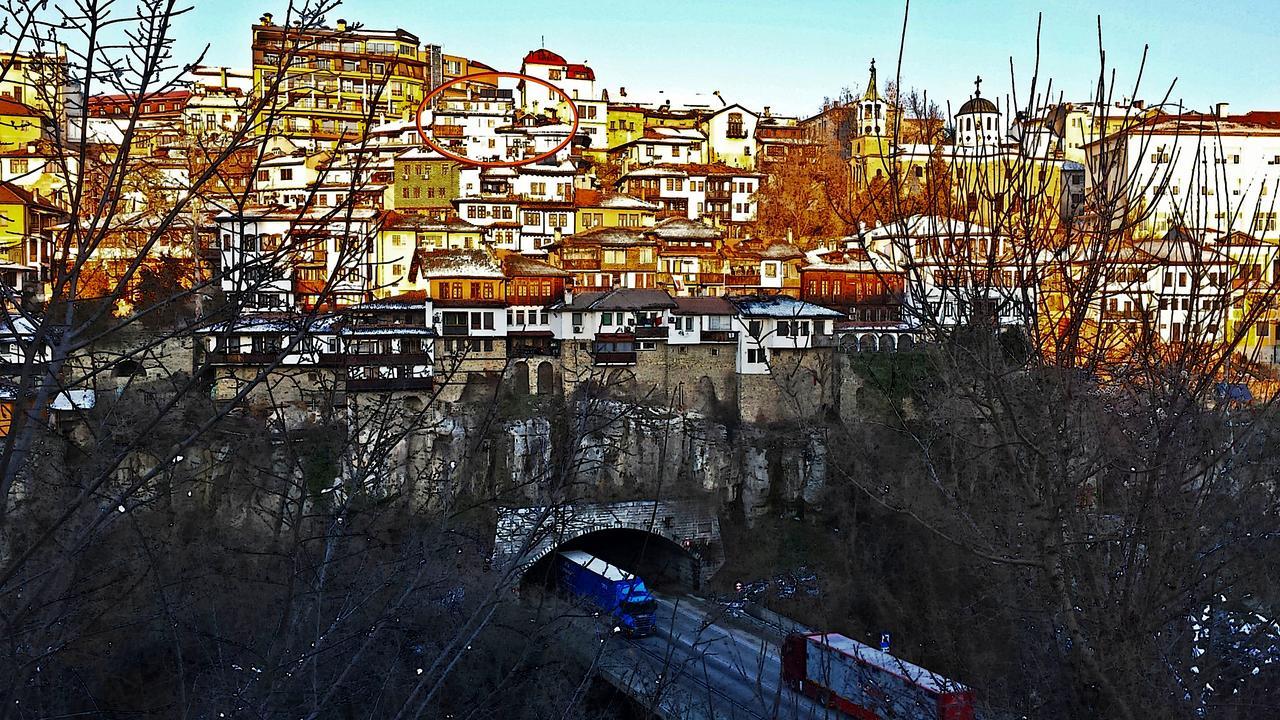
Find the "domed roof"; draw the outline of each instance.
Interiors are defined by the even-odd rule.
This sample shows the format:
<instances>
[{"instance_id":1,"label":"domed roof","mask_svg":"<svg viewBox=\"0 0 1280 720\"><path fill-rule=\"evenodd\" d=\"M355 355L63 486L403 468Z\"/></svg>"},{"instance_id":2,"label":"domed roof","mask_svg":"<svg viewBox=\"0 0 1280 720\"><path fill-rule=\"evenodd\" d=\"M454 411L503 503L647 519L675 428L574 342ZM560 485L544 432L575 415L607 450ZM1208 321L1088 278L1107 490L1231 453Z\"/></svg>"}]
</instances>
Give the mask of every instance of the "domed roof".
<instances>
[{"instance_id":1,"label":"domed roof","mask_svg":"<svg viewBox=\"0 0 1280 720\"><path fill-rule=\"evenodd\" d=\"M980 96L976 96L971 98L962 105L956 115L962 115L976 113L992 113L997 114L999 112L994 103L987 99Z\"/></svg>"}]
</instances>

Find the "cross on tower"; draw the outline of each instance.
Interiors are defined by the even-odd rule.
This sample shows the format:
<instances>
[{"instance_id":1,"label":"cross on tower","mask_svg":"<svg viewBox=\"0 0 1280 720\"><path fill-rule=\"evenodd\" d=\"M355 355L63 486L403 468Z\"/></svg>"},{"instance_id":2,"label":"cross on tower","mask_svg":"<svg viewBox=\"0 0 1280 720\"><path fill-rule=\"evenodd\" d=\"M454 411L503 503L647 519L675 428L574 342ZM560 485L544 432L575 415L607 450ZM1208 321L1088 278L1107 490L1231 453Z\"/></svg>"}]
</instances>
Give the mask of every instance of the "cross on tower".
<instances>
[{"instance_id":1,"label":"cross on tower","mask_svg":"<svg viewBox=\"0 0 1280 720\"><path fill-rule=\"evenodd\" d=\"M875 71L875 60L873 57L870 62L870 72L874 73Z\"/></svg>"},{"instance_id":2,"label":"cross on tower","mask_svg":"<svg viewBox=\"0 0 1280 720\"><path fill-rule=\"evenodd\" d=\"M983 80L980 75L975 78L975 97L980 97L980 86Z\"/></svg>"}]
</instances>

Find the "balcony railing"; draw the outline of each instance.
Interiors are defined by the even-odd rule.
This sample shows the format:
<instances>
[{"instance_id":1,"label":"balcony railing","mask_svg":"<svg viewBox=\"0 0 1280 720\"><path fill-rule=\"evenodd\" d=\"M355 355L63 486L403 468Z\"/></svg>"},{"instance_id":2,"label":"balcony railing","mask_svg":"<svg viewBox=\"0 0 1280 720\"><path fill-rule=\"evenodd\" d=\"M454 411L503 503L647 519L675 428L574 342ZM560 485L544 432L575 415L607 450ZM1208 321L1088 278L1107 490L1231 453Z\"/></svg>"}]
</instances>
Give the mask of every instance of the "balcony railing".
<instances>
[{"instance_id":1,"label":"balcony railing","mask_svg":"<svg viewBox=\"0 0 1280 720\"><path fill-rule=\"evenodd\" d=\"M557 344L549 346L532 346L508 345L508 353L509 357L514 358L546 357L560 357L560 346Z\"/></svg>"},{"instance_id":2,"label":"balcony railing","mask_svg":"<svg viewBox=\"0 0 1280 720\"><path fill-rule=\"evenodd\" d=\"M762 284L759 274L727 274L724 279L724 285L753 286Z\"/></svg>"},{"instance_id":3,"label":"balcony railing","mask_svg":"<svg viewBox=\"0 0 1280 720\"><path fill-rule=\"evenodd\" d=\"M701 337L702 342L736 342L738 338L738 331L728 330L702 330Z\"/></svg>"},{"instance_id":4,"label":"balcony railing","mask_svg":"<svg viewBox=\"0 0 1280 720\"><path fill-rule=\"evenodd\" d=\"M732 191L728 188L715 188L708 186L705 195L707 201L729 201L732 197Z\"/></svg>"},{"instance_id":5,"label":"balcony railing","mask_svg":"<svg viewBox=\"0 0 1280 720\"><path fill-rule=\"evenodd\" d=\"M670 326L664 325L659 325L655 326L636 326L634 329L634 336L638 339L668 339Z\"/></svg>"},{"instance_id":6,"label":"balcony railing","mask_svg":"<svg viewBox=\"0 0 1280 720\"><path fill-rule=\"evenodd\" d=\"M635 365L637 356L636 352L631 352L598 352L594 354L595 365Z\"/></svg>"},{"instance_id":7,"label":"balcony railing","mask_svg":"<svg viewBox=\"0 0 1280 720\"><path fill-rule=\"evenodd\" d=\"M391 353L363 353L350 352L340 356L346 366L385 366L394 365L399 366L428 365L432 364L432 357L429 353L417 352Z\"/></svg>"},{"instance_id":8,"label":"balcony railing","mask_svg":"<svg viewBox=\"0 0 1280 720\"><path fill-rule=\"evenodd\" d=\"M435 382L433 377L406 377L399 378L347 379L345 383L348 391L385 392L404 390L431 390Z\"/></svg>"},{"instance_id":9,"label":"balcony railing","mask_svg":"<svg viewBox=\"0 0 1280 720\"><path fill-rule=\"evenodd\" d=\"M469 335L469 326L465 325L441 325L441 334L445 336L465 336Z\"/></svg>"},{"instance_id":10,"label":"balcony railing","mask_svg":"<svg viewBox=\"0 0 1280 720\"><path fill-rule=\"evenodd\" d=\"M465 131L465 127L461 125L442 125L438 124L432 126L432 132L435 137L446 138L459 138L464 137Z\"/></svg>"}]
</instances>

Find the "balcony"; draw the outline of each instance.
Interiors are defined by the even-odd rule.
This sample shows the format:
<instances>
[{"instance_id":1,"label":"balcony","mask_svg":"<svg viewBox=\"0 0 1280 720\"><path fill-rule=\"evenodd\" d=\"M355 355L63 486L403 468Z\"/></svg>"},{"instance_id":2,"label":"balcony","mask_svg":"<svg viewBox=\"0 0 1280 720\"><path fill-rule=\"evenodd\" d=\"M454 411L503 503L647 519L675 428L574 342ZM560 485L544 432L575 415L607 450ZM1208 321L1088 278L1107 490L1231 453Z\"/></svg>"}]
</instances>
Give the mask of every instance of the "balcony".
<instances>
[{"instance_id":1,"label":"balcony","mask_svg":"<svg viewBox=\"0 0 1280 720\"><path fill-rule=\"evenodd\" d=\"M276 352L238 353L214 352L205 352L205 358L210 364L217 365L265 365L273 363L281 358L281 353Z\"/></svg>"},{"instance_id":2,"label":"balcony","mask_svg":"<svg viewBox=\"0 0 1280 720\"><path fill-rule=\"evenodd\" d=\"M600 268L600 262L598 258L587 258L583 259L560 259L560 267L565 270L596 270Z\"/></svg>"},{"instance_id":3,"label":"balcony","mask_svg":"<svg viewBox=\"0 0 1280 720\"><path fill-rule=\"evenodd\" d=\"M737 125L730 125L726 131L725 136L730 139L745 139L748 135L745 126Z\"/></svg>"},{"instance_id":4,"label":"balcony","mask_svg":"<svg viewBox=\"0 0 1280 720\"><path fill-rule=\"evenodd\" d=\"M638 326L634 328L634 336L638 339L656 339L667 340L669 336L669 326L665 325L658 325L654 326Z\"/></svg>"},{"instance_id":5,"label":"balcony","mask_svg":"<svg viewBox=\"0 0 1280 720\"><path fill-rule=\"evenodd\" d=\"M731 200L732 196L732 192L730 188L726 186L719 186L719 187L708 185L705 195L707 202L723 201L726 202Z\"/></svg>"},{"instance_id":6,"label":"balcony","mask_svg":"<svg viewBox=\"0 0 1280 720\"><path fill-rule=\"evenodd\" d=\"M703 330L700 337L702 342L737 342L739 332L731 330Z\"/></svg>"},{"instance_id":7,"label":"balcony","mask_svg":"<svg viewBox=\"0 0 1280 720\"><path fill-rule=\"evenodd\" d=\"M446 336L469 336L469 325L441 325L441 335Z\"/></svg>"},{"instance_id":8,"label":"balcony","mask_svg":"<svg viewBox=\"0 0 1280 720\"><path fill-rule=\"evenodd\" d=\"M441 125L437 124L432 126L432 132L434 137L441 138L460 138L464 137L465 131L465 127L460 125Z\"/></svg>"},{"instance_id":9,"label":"balcony","mask_svg":"<svg viewBox=\"0 0 1280 720\"><path fill-rule=\"evenodd\" d=\"M420 352L407 352L403 353L350 353L338 356L346 366L379 366L392 365L399 366L432 365L432 358L431 354Z\"/></svg>"},{"instance_id":10,"label":"balcony","mask_svg":"<svg viewBox=\"0 0 1280 720\"><path fill-rule=\"evenodd\" d=\"M401 378L347 379L345 383L348 392L389 392L407 390L429 390L433 388L435 382L433 377L405 377Z\"/></svg>"},{"instance_id":11,"label":"balcony","mask_svg":"<svg viewBox=\"0 0 1280 720\"><path fill-rule=\"evenodd\" d=\"M629 352L598 352L594 354L594 360L596 365L632 365L636 364L637 353L634 351Z\"/></svg>"},{"instance_id":12,"label":"balcony","mask_svg":"<svg viewBox=\"0 0 1280 720\"><path fill-rule=\"evenodd\" d=\"M727 274L724 279L724 284L728 286L757 286L761 284L760 277L758 274Z\"/></svg>"},{"instance_id":13,"label":"balcony","mask_svg":"<svg viewBox=\"0 0 1280 720\"><path fill-rule=\"evenodd\" d=\"M508 344L508 357L513 358L556 357L560 356L560 348L558 342L546 345L526 345Z\"/></svg>"}]
</instances>

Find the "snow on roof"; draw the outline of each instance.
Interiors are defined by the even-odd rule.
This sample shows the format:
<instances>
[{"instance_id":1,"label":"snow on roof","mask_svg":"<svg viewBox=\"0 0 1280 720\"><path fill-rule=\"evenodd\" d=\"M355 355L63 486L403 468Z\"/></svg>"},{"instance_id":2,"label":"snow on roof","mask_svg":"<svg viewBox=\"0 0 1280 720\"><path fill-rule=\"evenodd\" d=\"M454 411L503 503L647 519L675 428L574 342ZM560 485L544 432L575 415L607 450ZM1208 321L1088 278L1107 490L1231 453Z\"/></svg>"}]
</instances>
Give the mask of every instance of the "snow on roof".
<instances>
[{"instance_id":1,"label":"snow on roof","mask_svg":"<svg viewBox=\"0 0 1280 720\"><path fill-rule=\"evenodd\" d=\"M759 252L759 256L763 259L780 260L790 260L804 257L804 253L796 247L787 243L779 242L768 246Z\"/></svg>"},{"instance_id":2,"label":"snow on roof","mask_svg":"<svg viewBox=\"0 0 1280 720\"><path fill-rule=\"evenodd\" d=\"M93 408L96 403L96 393L91 389L74 389L60 392L50 404L50 409L62 411Z\"/></svg>"},{"instance_id":3,"label":"snow on roof","mask_svg":"<svg viewBox=\"0 0 1280 720\"><path fill-rule=\"evenodd\" d=\"M434 328L410 325L387 325L367 325L345 326L340 329L338 335L345 337L378 336L402 336L435 337L436 334Z\"/></svg>"},{"instance_id":4,"label":"snow on roof","mask_svg":"<svg viewBox=\"0 0 1280 720\"><path fill-rule=\"evenodd\" d=\"M770 296L737 296L727 298L742 315L750 317L783 318L835 318L844 317L844 313L784 295L772 295Z\"/></svg>"},{"instance_id":5,"label":"snow on roof","mask_svg":"<svg viewBox=\"0 0 1280 720\"><path fill-rule=\"evenodd\" d=\"M502 258L503 271L508 276L571 277L572 273L558 268L543 261L520 253L511 253Z\"/></svg>"},{"instance_id":6,"label":"snow on roof","mask_svg":"<svg viewBox=\"0 0 1280 720\"><path fill-rule=\"evenodd\" d=\"M574 297L571 303L563 304L563 310L594 310L598 311L673 308L678 306L668 293L662 290L619 288L603 292L583 293Z\"/></svg>"},{"instance_id":7,"label":"snow on roof","mask_svg":"<svg viewBox=\"0 0 1280 720\"><path fill-rule=\"evenodd\" d=\"M660 240L714 240L722 238L722 231L705 223L683 217L671 217L658 222L653 227L652 231Z\"/></svg>"},{"instance_id":8,"label":"snow on roof","mask_svg":"<svg viewBox=\"0 0 1280 720\"><path fill-rule=\"evenodd\" d=\"M425 310L429 302L426 291L411 291L401 294L354 305L348 307L348 311L408 310L421 309Z\"/></svg>"},{"instance_id":9,"label":"snow on roof","mask_svg":"<svg viewBox=\"0 0 1280 720\"><path fill-rule=\"evenodd\" d=\"M943 216L913 215L898 221L892 221L872 228L864 235L864 240L894 237L973 236L991 235L992 231L984 226L953 218Z\"/></svg>"},{"instance_id":10,"label":"snow on roof","mask_svg":"<svg viewBox=\"0 0 1280 720\"><path fill-rule=\"evenodd\" d=\"M565 245L571 245L592 242L604 245L630 245L645 242L644 231L637 228L605 227L598 227L564 237L561 242Z\"/></svg>"},{"instance_id":11,"label":"snow on roof","mask_svg":"<svg viewBox=\"0 0 1280 720\"><path fill-rule=\"evenodd\" d=\"M635 578L635 575L583 551L566 551L558 554L564 558L612 581L630 580Z\"/></svg>"},{"instance_id":12,"label":"snow on roof","mask_svg":"<svg viewBox=\"0 0 1280 720\"><path fill-rule=\"evenodd\" d=\"M339 317L335 315L318 315L309 317L284 313L260 313L240 316L230 321L211 324L203 328L203 332L216 333L291 333L300 330L309 323L308 332L317 333L331 332Z\"/></svg>"},{"instance_id":13,"label":"snow on roof","mask_svg":"<svg viewBox=\"0 0 1280 720\"><path fill-rule=\"evenodd\" d=\"M736 310L733 304L721 297L678 297L674 299L677 307L670 312L676 315L736 315Z\"/></svg>"},{"instance_id":14,"label":"snow on roof","mask_svg":"<svg viewBox=\"0 0 1280 720\"><path fill-rule=\"evenodd\" d=\"M418 147L414 147L406 150L397 155L395 159L406 160L440 160L444 161L450 159L437 152L427 149Z\"/></svg>"},{"instance_id":15,"label":"snow on roof","mask_svg":"<svg viewBox=\"0 0 1280 720\"><path fill-rule=\"evenodd\" d=\"M847 656L859 659L869 664L896 674L925 689L938 693L960 692L968 689L964 685L936 674L924 668L870 646L837 633L815 633L805 636L814 644L825 645Z\"/></svg>"},{"instance_id":16,"label":"snow on roof","mask_svg":"<svg viewBox=\"0 0 1280 720\"><path fill-rule=\"evenodd\" d=\"M579 188L575 190L575 204L580 207L645 210L656 211L661 206L631 195L606 191Z\"/></svg>"},{"instance_id":17,"label":"snow on roof","mask_svg":"<svg viewBox=\"0 0 1280 720\"><path fill-rule=\"evenodd\" d=\"M421 277L486 277L499 278L504 277L501 269L484 250L435 250L418 254Z\"/></svg>"},{"instance_id":18,"label":"snow on roof","mask_svg":"<svg viewBox=\"0 0 1280 720\"><path fill-rule=\"evenodd\" d=\"M649 166L632 171L623 176L624 178L633 177L687 177L688 175L684 170L669 166Z\"/></svg>"}]
</instances>

